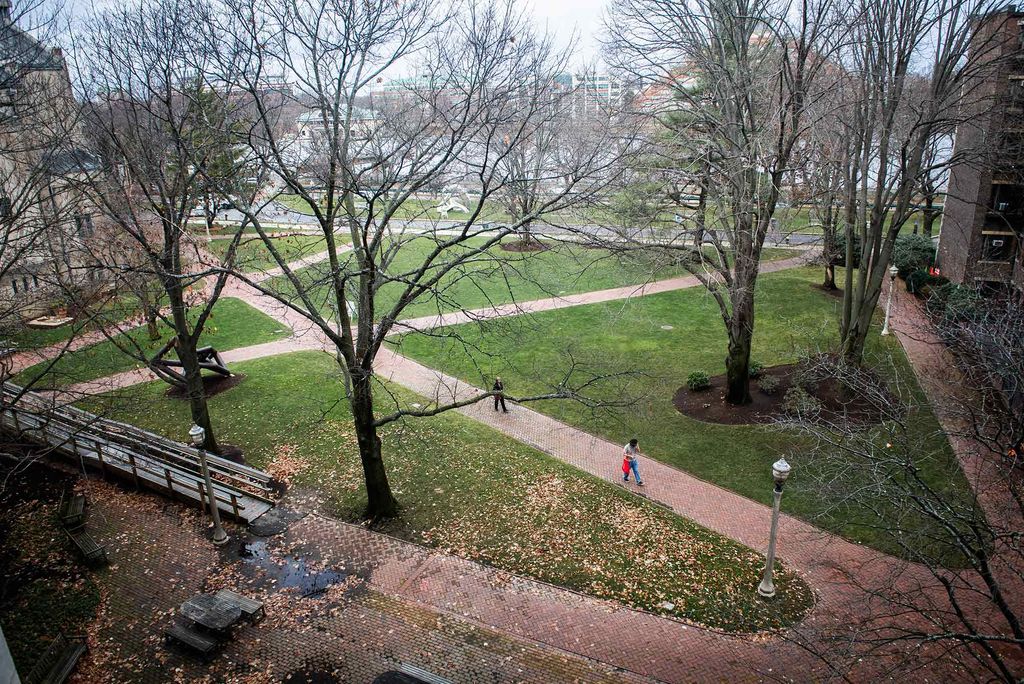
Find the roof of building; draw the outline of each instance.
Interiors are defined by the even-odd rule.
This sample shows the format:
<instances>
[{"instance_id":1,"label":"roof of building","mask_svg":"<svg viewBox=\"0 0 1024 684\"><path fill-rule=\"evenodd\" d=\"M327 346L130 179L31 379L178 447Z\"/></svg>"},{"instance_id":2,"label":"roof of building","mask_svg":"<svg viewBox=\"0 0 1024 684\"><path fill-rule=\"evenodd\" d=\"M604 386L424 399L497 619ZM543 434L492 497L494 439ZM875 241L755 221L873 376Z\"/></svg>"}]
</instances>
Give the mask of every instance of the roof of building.
<instances>
[{"instance_id":1,"label":"roof of building","mask_svg":"<svg viewBox=\"0 0 1024 684\"><path fill-rule=\"evenodd\" d=\"M79 173L98 170L101 160L94 154L80 147L56 152L48 161L47 168L52 175L59 176L77 172Z\"/></svg>"},{"instance_id":2,"label":"roof of building","mask_svg":"<svg viewBox=\"0 0 1024 684\"><path fill-rule=\"evenodd\" d=\"M60 70L64 68L63 56L59 50L50 49L13 23L10 11L11 7L10 0L0 0L0 62L9 76L14 71L37 70Z\"/></svg>"}]
</instances>

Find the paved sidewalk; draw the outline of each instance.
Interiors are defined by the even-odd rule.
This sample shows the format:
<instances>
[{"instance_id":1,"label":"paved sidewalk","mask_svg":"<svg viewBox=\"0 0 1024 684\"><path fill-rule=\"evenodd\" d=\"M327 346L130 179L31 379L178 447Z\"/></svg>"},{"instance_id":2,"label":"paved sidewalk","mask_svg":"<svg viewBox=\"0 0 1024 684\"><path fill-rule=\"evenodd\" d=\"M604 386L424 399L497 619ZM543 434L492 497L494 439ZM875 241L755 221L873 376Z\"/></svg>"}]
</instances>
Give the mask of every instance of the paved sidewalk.
<instances>
[{"instance_id":1,"label":"paved sidewalk","mask_svg":"<svg viewBox=\"0 0 1024 684\"><path fill-rule=\"evenodd\" d=\"M455 566L422 548L314 514L292 523L278 536L260 538L228 523L231 540L222 550L210 545L208 523L194 508L167 506L159 496L135 493L95 478L81 482L91 500L90 533L106 545L111 566L93 575L103 600L88 634L90 648L73 681L148 684L171 682L218 682L262 684L292 680L322 684L367 683L387 671L411 665L459 684L533 682L643 683L655 681L634 671L648 669L644 657L625 658L634 669L621 670L615 665L576 655L573 649L525 639L515 632L485 627L474 616L474 609L494 608L497 594L508 597L508 607L527 610L544 603L557 613L577 608L587 599L541 585L521 586L454 558ZM239 624L220 655L210 665L166 647L162 635L184 600L200 592L211 592L225 587L265 602L267 616L256 625ZM692 681L684 671L670 681ZM55 554L71 553L57 541ZM644 634L637 632L625 639L639 642Z\"/></svg>"}]
</instances>

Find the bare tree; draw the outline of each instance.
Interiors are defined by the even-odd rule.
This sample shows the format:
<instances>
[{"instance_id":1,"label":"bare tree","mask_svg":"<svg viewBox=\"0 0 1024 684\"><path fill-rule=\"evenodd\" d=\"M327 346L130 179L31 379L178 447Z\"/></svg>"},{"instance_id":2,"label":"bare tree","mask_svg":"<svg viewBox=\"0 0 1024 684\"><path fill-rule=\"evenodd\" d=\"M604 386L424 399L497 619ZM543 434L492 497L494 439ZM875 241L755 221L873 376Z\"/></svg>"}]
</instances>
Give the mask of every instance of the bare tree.
<instances>
[{"instance_id":1,"label":"bare tree","mask_svg":"<svg viewBox=\"0 0 1024 684\"><path fill-rule=\"evenodd\" d=\"M842 352L849 362L859 363L897 236L915 210L914 201L923 179L937 174L954 159L949 155L937 158L930 153L954 127L961 116L963 104L980 97L976 81L979 71L991 67L992 40L976 34L977 18L996 6L985 0L918 0L896 4L862 0L849 7L846 32L850 38L839 58L842 67L850 75L843 119L847 124L844 136L853 143L845 174L846 268L841 326ZM855 243L859 243L860 255L853 254Z\"/></svg>"},{"instance_id":2,"label":"bare tree","mask_svg":"<svg viewBox=\"0 0 1024 684\"><path fill-rule=\"evenodd\" d=\"M607 26L609 51L620 68L643 80L659 80L669 84L680 83L680 66L700 76L702 88L675 88L695 128L705 133L709 167L704 208L688 218L692 231L702 234L701 248L688 250L685 262L717 301L729 337L726 400L736 405L750 402L749 365L754 323L754 297L762 248L776 210L793 151L804 131L808 106L816 96L814 81L829 50L827 43L832 39L831 2L807 2L791 7L787 2L704 0L667 4L651 0L619 0L613 4ZM684 246L680 240L668 246L677 249Z\"/></svg>"},{"instance_id":3,"label":"bare tree","mask_svg":"<svg viewBox=\"0 0 1024 684\"><path fill-rule=\"evenodd\" d=\"M483 209L509 189L508 159L525 147L533 149L539 136L553 124L549 88L563 60L546 37L536 35L512 3L470 3L451 6L424 0L397 5L389 1L300 0L290 3L232 0L222 4L208 48L220 60L216 79L226 87L225 97L245 104L252 123L237 142L280 183L250 204L237 203L283 272L279 280L265 281L238 274L242 280L308 320L336 351L353 417L368 498L368 517L395 516L398 506L389 486L378 429L405 416L431 416L489 395L420 408L400 406L386 415L375 415L376 395L385 389L376 380L376 360L384 342L411 304L431 298L440 305L455 304L447 290L457 280L475 277L481 264L494 263L487 250L530 224L603 188L614 165L615 147L584 139L559 155L554 166L547 156L530 157L531 175L550 184L542 199L508 225L495 226L480 221ZM294 271L265 228L263 210L278 192L289 192L309 208L328 257L321 267ZM478 198L467 218L446 226L417 227L395 218L403 203L432 188L470 182ZM283 77L292 82L316 123L308 137L295 136L284 117L288 108L268 97L268 82ZM412 64L418 73L401 88L379 88L387 75ZM570 387L560 387L543 396L569 396Z\"/></svg>"},{"instance_id":4,"label":"bare tree","mask_svg":"<svg viewBox=\"0 0 1024 684\"><path fill-rule=\"evenodd\" d=\"M891 573L850 579L868 596L869 613L854 630L839 625L822 633L798 628L793 638L841 671L867 657L887 668L886 676L908 676L939 661L963 680L1017 682L1024 673L1024 592L1024 556L1019 542L1024 516L1021 464L1022 416L1020 390L1023 384L1020 310L999 302L989 311L939 325L964 362L961 376L951 362L941 377L925 378L960 461L941 452L947 433L923 439L911 397L916 390L913 381L901 377L898 364L888 364L885 384L874 374L830 357L821 357L803 375L804 380L839 382L861 414L870 413L876 426L851 419L847 413L810 410L790 415L783 424L809 438L813 446L807 457L801 482L819 492L823 515L859 521L904 562L890 562ZM907 333L920 341L942 346L926 330ZM974 491L962 489L961 467ZM990 360L978 363L995 349L1006 349Z\"/></svg>"},{"instance_id":5,"label":"bare tree","mask_svg":"<svg viewBox=\"0 0 1024 684\"><path fill-rule=\"evenodd\" d=\"M91 19L77 47L79 87L87 100L82 108L85 125L101 164L87 175L80 185L118 234L119 242L139 258L128 258L97 248L92 256L117 278L143 284L143 308L152 326L157 312L174 331L173 347L182 365L182 373L168 371L131 339L112 338L126 352L147 363L162 378L187 391L193 421L206 430L206 449L220 451L208 409L197 351L199 339L228 278L225 272L203 270L203 251L191 233L188 219L204 199L211 166L204 161L222 152L223 136L211 144L209 96L204 94L204 56L194 40L206 20L199 6L180 2L144 2L136 6L111 10ZM224 186L234 170L217 167L216 177ZM164 292L155 299L149 286L157 281ZM231 260L240 235L239 229L225 259ZM167 310L154 311L155 302L166 301Z\"/></svg>"}]
</instances>

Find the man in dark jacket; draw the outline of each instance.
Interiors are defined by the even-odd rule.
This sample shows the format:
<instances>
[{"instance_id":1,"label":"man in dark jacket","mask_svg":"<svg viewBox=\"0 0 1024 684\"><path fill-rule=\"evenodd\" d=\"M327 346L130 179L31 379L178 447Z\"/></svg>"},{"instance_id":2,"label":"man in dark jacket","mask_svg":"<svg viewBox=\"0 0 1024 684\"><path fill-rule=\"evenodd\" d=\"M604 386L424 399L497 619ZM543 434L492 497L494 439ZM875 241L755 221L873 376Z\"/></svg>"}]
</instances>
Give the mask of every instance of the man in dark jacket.
<instances>
[{"instance_id":1,"label":"man in dark jacket","mask_svg":"<svg viewBox=\"0 0 1024 684\"><path fill-rule=\"evenodd\" d=\"M498 411L499 402L500 402L501 408L504 413L508 413L505 402L505 399L503 395L504 385L499 375L495 380L493 387L494 395L494 410Z\"/></svg>"}]
</instances>

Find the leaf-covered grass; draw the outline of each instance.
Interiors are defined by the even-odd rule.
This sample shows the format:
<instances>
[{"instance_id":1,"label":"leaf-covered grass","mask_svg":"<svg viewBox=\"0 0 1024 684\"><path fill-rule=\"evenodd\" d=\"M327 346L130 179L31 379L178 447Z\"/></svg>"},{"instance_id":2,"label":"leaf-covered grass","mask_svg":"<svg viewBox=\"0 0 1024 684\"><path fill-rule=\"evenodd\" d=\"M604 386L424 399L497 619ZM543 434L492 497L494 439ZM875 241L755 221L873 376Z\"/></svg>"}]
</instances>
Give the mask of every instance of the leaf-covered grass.
<instances>
[{"instance_id":1,"label":"leaf-covered grass","mask_svg":"<svg viewBox=\"0 0 1024 684\"><path fill-rule=\"evenodd\" d=\"M149 340L146 326L140 326L117 336L118 344L108 339L78 350L65 353L54 361L41 362L21 372L13 379L14 383L25 385L33 382L36 389L49 386L61 387L141 367L143 363L125 353L124 349L150 356L160 349L173 334L170 326L161 321L159 325L160 337L156 340ZM268 342L288 336L292 333L278 322L238 299L222 298L216 303L200 341L200 346L210 345L222 351Z\"/></svg>"},{"instance_id":2,"label":"leaf-covered grass","mask_svg":"<svg viewBox=\"0 0 1024 684\"><path fill-rule=\"evenodd\" d=\"M765 559L751 550L460 415L452 413L429 419L414 419L389 426L381 434L389 478L402 507L401 517L385 526L382 531L417 542L430 544L504 569L631 605L731 631L748 631L783 626L801 618L813 598L805 582L780 567L779 599L771 603L758 599L755 591ZM246 379L241 385L210 398L210 408L221 439L244 448L248 462L314 491L326 509L347 520L358 520L365 505L357 447L335 362L323 352L301 352L237 364ZM135 388L129 399L105 406L97 399L88 407L110 411L114 416L179 439L190 425L187 402L166 398L162 383ZM381 412L389 409L389 392L401 402L426 401L390 385L378 391Z\"/></svg>"},{"instance_id":3,"label":"leaf-covered grass","mask_svg":"<svg viewBox=\"0 0 1024 684\"><path fill-rule=\"evenodd\" d=\"M434 291L425 293L406 307L399 318L411 318L466 309L477 309L502 304L646 283L685 274L685 270L677 265L664 263L640 254L619 254L599 249L591 249L568 243L556 243L549 249L538 252L516 253L494 247L444 276ZM421 266L434 246L433 238L422 237L406 241L387 270L389 277L396 278ZM327 280L328 265L324 263L302 269L299 276L310 285L313 300L322 311L332 310L333 294ZM389 282L380 289L375 300L377 319L389 312L406 288L402 282ZM266 284L289 297L295 291L287 279L279 276ZM768 261L793 256L795 251L782 249L765 249L764 258ZM448 264L455 258L456 248L443 258L439 263ZM480 241L469 241L467 249L479 245Z\"/></svg>"},{"instance_id":4,"label":"leaf-covered grass","mask_svg":"<svg viewBox=\"0 0 1024 684\"><path fill-rule=\"evenodd\" d=\"M0 515L0 542L4 552L0 556L0 569L5 579L0 609L0 624L16 666L22 675L26 675L51 641L62 631L68 634L82 634L94 617L100 601L99 589L90 571L82 566L68 540L59 528L55 515L60 488L52 486L54 477L52 472L43 475L50 479L51 487L33 487L31 491L51 493L46 499L28 499L24 497L6 495Z\"/></svg>"},{"instance_id":5,"label":"leaf-covered grass","mask_svg":"<svg viewBox=\"0 0 1024 684\"><path fill-rule=\"evenodd\" d=\"M582 429L620 443L635 435L648 455L763 503L770 504L770 465L782 455L795 466L783 505L785 510L857 541L891 553L900 552L892 537L872 524L875 519L864 510L832 511L831 502L817 495L813 482L800 476L808 467L807 444L793 433L763 425L733 426L703 423L679 414L671 400L691 371L703 371L713 376L724 373L727 339L717 305L701 287L688 290L537 314L526 318L457 327L459 341L412 335L401 338L399 352L482 387L500 375L511 395L549 391L572 357L585 373L638 372L642 374L590 391L599 399L635 398L636 403L626 408L594 412L575 402L545 402L532 407ZM768 366L793 362L808 351L829 349L837 340L837 300L811 286L820 281L820 271L811 267L763 275L758 283L753 358ZM910 397L916 407L909 418L915 461L930 484L959 496L969 496L969 489L934 415L915 382ZM882 338L874 330L869 339L869 354L876 358L890 354L905 381L914 375L895 337ZM943 534L920 519L902 521L906 529ZM929 539L922 533L913 542L927 547Z\"/></svg>"},{"instance_id":6,"label":"leaf-covered grass","mask_svg":"<svg viewBox=\"0 0 1024 684\"><path fill-rule=\"evenodd\" d=\"M257 235L243 237L236 251L235 265L240 271L248 273L260 273L277 267L278 263L270 253L262 239ZM287 263L312 256L326 249L324 237L312 235L291 235L272 239L276 248ZM223 258L231 242L230 239L218 238L209 242L209 248L218 258Z\"/></svg>"}]
</instances>

